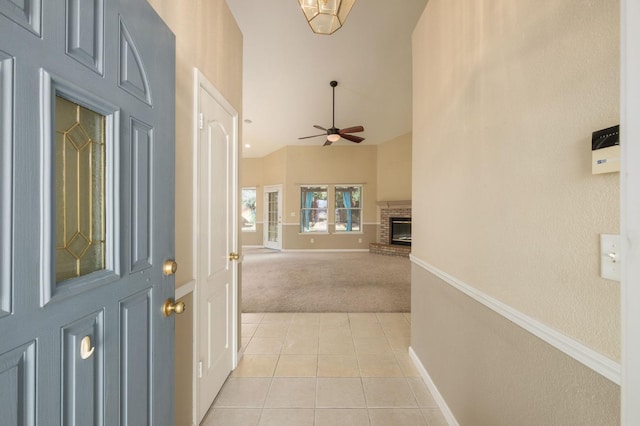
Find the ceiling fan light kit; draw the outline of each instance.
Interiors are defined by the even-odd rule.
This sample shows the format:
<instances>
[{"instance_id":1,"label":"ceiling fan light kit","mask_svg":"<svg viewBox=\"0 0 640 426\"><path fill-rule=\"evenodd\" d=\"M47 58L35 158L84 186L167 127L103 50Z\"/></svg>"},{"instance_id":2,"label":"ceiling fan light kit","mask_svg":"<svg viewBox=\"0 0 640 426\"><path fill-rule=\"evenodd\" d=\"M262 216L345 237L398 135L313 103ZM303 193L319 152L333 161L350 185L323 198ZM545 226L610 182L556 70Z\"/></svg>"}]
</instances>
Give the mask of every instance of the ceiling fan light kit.
<instances>
[{"instance_id":1,"label":"ceiling fan light kit","mask_svg":"<svg viewBox=\"0 0 640 426\"><path fill-rule=\"evenodd\" d=\"M343 138L355 143L359 143L365 140L364 138L350 134L364 131L364 126L357 126L341 129L335 128L335 88L338 84L337 81L331 81L330 85L333 91L332 125L331 128L327 129L318 125L313 125L314 128L324 131L325 133L309 136L301 137L297 139L305 139L322 136L326 136L327 138L323 146L327 146Z\"/></svg>"},{"instance_id":2,"label":"ceiling fan light kit","mask_svg":"<svg viewBox=\"0 0 640 426\"><path fill-rule=\"evenodd\" d=\"M301 8L309 25L314 33L319 34L329 35L341 28L344 23L356 0L298 0Z\"/></svg>"}]
</instances>

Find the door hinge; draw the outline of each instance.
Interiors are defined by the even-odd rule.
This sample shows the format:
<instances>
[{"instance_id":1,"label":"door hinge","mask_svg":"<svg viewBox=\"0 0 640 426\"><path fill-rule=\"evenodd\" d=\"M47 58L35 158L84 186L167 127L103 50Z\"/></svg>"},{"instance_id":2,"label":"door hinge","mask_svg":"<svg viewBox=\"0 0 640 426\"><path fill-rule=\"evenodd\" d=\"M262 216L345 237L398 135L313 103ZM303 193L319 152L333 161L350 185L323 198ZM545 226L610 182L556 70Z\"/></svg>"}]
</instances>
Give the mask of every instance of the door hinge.
<instances>
[{"instance_id":1,"label":"door hinge","mask_svg":"<svg viewBox=\"0 0 640 426\"><path fill-rule=\"evenodd\" d=\"M204 128L204 117L203 113L199 113L199 123L198 125L200 130L203 130Z\"/></svg>"},{"instance_id":2,"label":"door hinge","mask_svg":"<svg viewBox=\"0 0 640 426\"><path fill-rule=\"evenodd\" d=\"M203 365L202 361L199 361L198 364L198 369L197 374L198 378L202 378L203 374Z\"/></svg>"}]
</instances>

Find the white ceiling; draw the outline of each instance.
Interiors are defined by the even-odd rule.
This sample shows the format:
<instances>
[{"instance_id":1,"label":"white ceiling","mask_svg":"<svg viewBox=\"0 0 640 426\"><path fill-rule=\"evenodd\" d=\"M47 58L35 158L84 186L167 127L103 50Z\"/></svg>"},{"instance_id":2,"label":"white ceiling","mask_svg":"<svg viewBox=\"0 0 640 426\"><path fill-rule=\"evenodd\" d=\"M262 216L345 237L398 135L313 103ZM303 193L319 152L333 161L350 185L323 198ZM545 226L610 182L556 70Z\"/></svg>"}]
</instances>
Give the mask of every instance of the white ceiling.
<instances>
[{"instance_id":1,"label":"white ceiling","mask_svg":"<svg viewBox=\"0 0 640 426\"><path fill-rule=\"evenodd\" d=\"M243 120L251 120L250 124L243 121L243 143L252 146L243 148L243 157L262 157L286 145L322 145L327 138L321 137L299 141L298 137L323 133L311 126L331 127L331 80L337 80L335 126L341 128L362 125L366 131L356 134L367 139L361 144L378 144L411 132L411 33L428 0L360 0L356 2L344 26L332 35L316 35L311 31L296 0L226 0L243 34L244 41L243 76ZM344 139L333 146L353 144Z\"/></svg>"}]
</instances>

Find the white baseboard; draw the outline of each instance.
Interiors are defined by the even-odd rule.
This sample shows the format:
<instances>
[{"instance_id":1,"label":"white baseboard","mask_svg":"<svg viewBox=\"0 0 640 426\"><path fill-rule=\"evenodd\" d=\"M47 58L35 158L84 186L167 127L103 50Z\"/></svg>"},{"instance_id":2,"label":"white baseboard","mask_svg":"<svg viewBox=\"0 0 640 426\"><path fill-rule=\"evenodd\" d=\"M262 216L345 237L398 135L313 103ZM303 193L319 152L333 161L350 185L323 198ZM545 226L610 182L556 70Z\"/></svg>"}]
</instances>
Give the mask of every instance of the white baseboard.
<instances>
[{"instance_id":1,"label":"white baseboard","mask_svg":"<svg viewBox=\"0 0 640 426\"><path fill-rule=\"evenodd\" d=\"M541 322L532 318L508 305L495 299L474 287L452 276L430 264L410 254L410 260L416 265L436 276L443 281L490 309L519 326L586 366L613 382L619 385L621 384L621 365L607 357L577 341L563 334Z\"/></svg>"},{"instance_id":2,"label":"white baseboard","mask_svg":"<svg viewBox=\"0 0 640 426\"><path fill-rule=\"evenodd\" d=\"M442 396L420 360L411 347L409 347L409 357L410 357L432 395L446 420L449 426L459 426L459 424Z\"/></svg>"}]
</instances>

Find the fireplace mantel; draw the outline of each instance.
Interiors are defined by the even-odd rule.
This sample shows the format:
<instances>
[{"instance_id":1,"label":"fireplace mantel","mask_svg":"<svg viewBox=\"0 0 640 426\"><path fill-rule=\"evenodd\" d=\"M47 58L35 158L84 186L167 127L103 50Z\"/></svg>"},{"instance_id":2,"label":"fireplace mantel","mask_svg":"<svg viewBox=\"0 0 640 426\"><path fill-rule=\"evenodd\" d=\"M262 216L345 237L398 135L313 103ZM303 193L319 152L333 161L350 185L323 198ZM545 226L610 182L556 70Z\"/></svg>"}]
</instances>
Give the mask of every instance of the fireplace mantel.
<instances>
[{"instance_id":1,"label":"fireplace mantel","mask_svg":"<svg viewBox=\"0 0 640 426\"><path fill-rule=\"evenodd\" d=\"M382 209L410 209L412 205L412 201L410 200L400 200L396 201L378 201L376 205Z\"/></svg>"}]
</instances>

